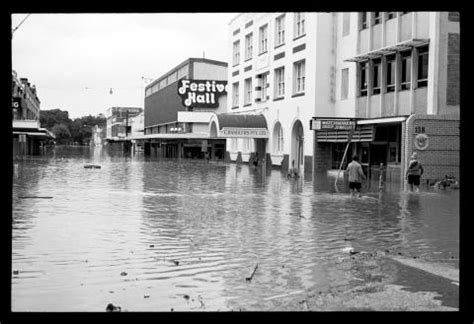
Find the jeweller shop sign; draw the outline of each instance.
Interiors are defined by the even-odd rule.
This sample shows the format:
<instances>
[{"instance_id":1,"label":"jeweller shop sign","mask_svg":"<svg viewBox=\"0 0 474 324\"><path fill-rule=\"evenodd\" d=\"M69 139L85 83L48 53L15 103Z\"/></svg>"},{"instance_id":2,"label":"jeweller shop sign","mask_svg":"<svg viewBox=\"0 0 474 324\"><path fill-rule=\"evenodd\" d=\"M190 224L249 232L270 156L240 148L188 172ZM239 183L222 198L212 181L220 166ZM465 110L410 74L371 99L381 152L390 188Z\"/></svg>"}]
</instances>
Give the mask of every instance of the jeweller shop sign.
<instances>
[{"instance_id":1,"label":"jeweller shop sign","mask_svg":"<svg viewBox=\"0 0 474 324\"><path fill-rule=\"evenodd\" d=\"M225 95L227 92L227 81L206 80L181 79L178 84L178 95L181 97L183 105L187 107L202 107L217 108L219 104L218 100L221 95Z\"/></svg>"},{"instance_id":2,"label":"jeweller shop sign","mask_svg":"<svg viewBox=\"0 0 474 324\"><path fill-rule=\"evenodd\" d=\"M345 118L314 118L310 120L310 129L319 131L322 130L351 130L355 129L356 125L356 121L351 119Z\"/></svg>"}]
</instances>

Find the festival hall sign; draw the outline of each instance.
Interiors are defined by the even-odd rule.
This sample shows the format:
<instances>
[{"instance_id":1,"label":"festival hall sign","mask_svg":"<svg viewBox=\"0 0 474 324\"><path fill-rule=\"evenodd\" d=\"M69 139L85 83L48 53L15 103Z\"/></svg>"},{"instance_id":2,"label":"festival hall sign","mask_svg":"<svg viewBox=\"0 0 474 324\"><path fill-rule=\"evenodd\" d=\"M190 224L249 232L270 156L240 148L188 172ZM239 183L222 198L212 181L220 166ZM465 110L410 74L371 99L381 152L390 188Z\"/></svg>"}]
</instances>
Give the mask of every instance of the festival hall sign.
<instances>
[{"instance_id":1,"label":"festival hall sign","mask_svg":"<svg viewBox=\"0 0 474 324\"><path fill-rule=\"evenodd\" d=\"M178 85L178 93L182 100L183 105L187 107L216 108L219 106L218 100L221 95L225 95L227 92L227 81L207 80L180 79Z\"/></svg>"}]
</instances>

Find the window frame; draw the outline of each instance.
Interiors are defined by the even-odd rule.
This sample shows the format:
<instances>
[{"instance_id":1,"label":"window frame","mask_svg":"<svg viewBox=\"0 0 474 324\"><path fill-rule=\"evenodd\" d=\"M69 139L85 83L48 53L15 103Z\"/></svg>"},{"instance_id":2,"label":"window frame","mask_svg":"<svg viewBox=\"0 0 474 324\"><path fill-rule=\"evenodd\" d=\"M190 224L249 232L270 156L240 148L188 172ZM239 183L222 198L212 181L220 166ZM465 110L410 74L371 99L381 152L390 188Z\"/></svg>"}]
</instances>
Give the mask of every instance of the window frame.
<instances>
[{"instance_id":1,"label":"window frame","mask_svg":"<svg viewBox=\"0 0 474 324\"><path fill-rule=\"evenodd\" d=\"M418 58L417 63L418 63L417 70L417 88L426 87L427 87L428 83L429 67L429 49L428 45L417 48L419 53L417 54ZM427 68L424 72L423 69L424 65ZM425 74L423 78L423 71L426 75ZM425 62L426 66L422 63Z\"/></svg>"},{"instance_id":2,"label":"window frame","mask_svg":"<svg viewBox=\"0 0 474 324\"><path fill-rule=\"evenodd\" d=\"M240 64L240 39L233 42L233 66L236 66Z\"/></svg>"},{"instance_id":3,"label":"window frame","mask_svg":"<svg viewBox=\"0 0 474 324\"><path fill-rule=\"evenodd\" d=\"M294 77L293 88L293 94L304 94L305 92L305 86L306 72L305 74L306 64L305 59L303 59L293 63L293 73Z\"/></svg>"},{"instance_id":4,"label":"window frame","mask_svg":"<svg viewBox=\"0 0 474 324\"><path fill-rule=\"evenodd\" d=\"M382 79L381 81L382 75L382 62L381 58L377 58L377 59L372 60L372 66L371 70L372 74L372 95L377 95L381 93L381 89Z\"/></svg>"},{"instance_id":5,"label":"window frame","mask_svg":"<svg viewBox=\"0 0 474 324\"><path fill-rule=\"evenodd\" d=\"M396 54L386 55L386 63L385 61L386 69L386 92L394 92L396 87L396 71L397 67L396 60ZM389 79L393 79L393 81L391 80Z\"/></svg>"},{"instance_id":6,"label":"window frame","mask_svg":"<svg viewBox=\"0 0 474 324\"><path fill-rule=\"evenodd\" d=\"M239 106L239 83L238 81L233 83L232 84L232 108L240 107Z\"/></svg>"},{"instance_id":7,"label":"window frame","mask_svg":"<svg viewBox=\"0 0 474 324\"><path fill-rule=\"evenodd\" d=\"M275 69L274 72L274 79L275 77L274 84L274 97L275 99L279 98L283 98L285 95L285 68L286 67L282 66L280 67Z\"/></svg>"},{"instance_id":8,"label":"window frame","mask_svg":"<svg viewBox=\"0 0 474 324\"><path fill-rule=\"evenodd\" d=\"M368 82L369 62L367 61L363 61L358 64L359 74L359 97L364 97L368 95Z\"/></svg>"},{"instance_id":9,"label":"window frame","mask_svg":"<svg viewBox=\"0 0 474 324\"><path fill-rule=\"evenodd\" d=\"M359 17L359 30L364 30L368 28L368 16L367 12L360 12Z\"/></svg>"},{"instance_id":10,"label":"window frame","mask_svg":"<svg viewBox=\"0 0 474 324\"><path fill-rule=\"evenodd\" d=\"M400 52L400 67L401 71L400 80L400 89L401 91L406 90L410 90L412 81L411 78L411 72L412 56L412 52L413 51L410 50L406 51ZM404 69L404 65L405 63L405 67ZM406 80L403 79L408 79Z\"/></svg>"},{"instance_id":11,"label":"window frame","mask_svg":"<svg viewBox=\"0 0 474 324\"><path fill-rule=\"evenodd\" d=\"M283 14L275 18L275 47L281 46L285 44L285 14Z\"/></svg>"},{"instance_id":12,"label":"window frame","mask_svg":"<svg viewBox=\"0 0 474 324\"><path fill-rule=\"evenodd\" d=\"M253 32L251 32L245 35L245 59L246 61L252 59L253 57Z\"/></svg>"},{"instance_id":13,"label":"window frame","mask_svg":"<svg viewBox=\"0 0 474 324\"><path fill-rule=\"evenodd\" d=\"M250 105L252 102L252 77L251 77L244 79L244 105Z\"/></svg>"},{"instance_id":14,"label":"window frame","mask_svg":"<svg viewBox=\"0 0 474 324\"><path fill-rule=\"evenodd\" d=\"M373 12L372 15L372 24L373 26L378 25L382 23L382 12ZM375 15L378 13L378 16Z\"/></svg>"},{"instance_id":15,"label":"window frame","mask_svg":"<svg viewBox=\"0 0 474 324\"><path fill-rule=\"evenodd\" d=\"M259 55L263 54L268 52L268 23L259 27Z\"/></svg>"},{"instance_id":16,"label":"window frame","mask_svg":"<svg viewBox=\"0 0 474 324\"><path fill-rule=\"evenodd\" d=\"M305 19L305 13L303 12L295 12L294 15L294 39L296 39L304 36L305 34L306 36Z\"/></svg>"}]
</instances>

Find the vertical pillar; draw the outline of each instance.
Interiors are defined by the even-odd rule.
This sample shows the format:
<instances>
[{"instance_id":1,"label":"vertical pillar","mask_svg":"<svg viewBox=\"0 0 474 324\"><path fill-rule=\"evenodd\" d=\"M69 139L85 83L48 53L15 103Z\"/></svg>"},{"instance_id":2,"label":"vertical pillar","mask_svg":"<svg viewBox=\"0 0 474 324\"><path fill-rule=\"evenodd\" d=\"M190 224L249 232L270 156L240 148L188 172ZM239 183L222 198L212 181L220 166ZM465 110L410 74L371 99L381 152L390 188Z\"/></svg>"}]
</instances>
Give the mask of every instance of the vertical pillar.
<instances>
[{"instance_id":1,"label":"vertical pillar","mask_svg":"<svg viewBox=\"0 0 474 324\"><path fill-rule=\"evenodd\" d=\"M399 88L401 80L401 56L399 52L398 51L395 55L395 77L394 98L394 114L395 116L399 115Z\"/></svg>"},{"instance_id":2,"label":"vertical pillar","mask_svg":"<svg viewBox=\"0 0 474 324\"><path fill-rule=\"evenodd\" d=\"M410 81L411 79L410 88L410 113L413 114L415 113L415 91L417 80L417 75L416 70L418 58L418 50L415 48L413 48L411 54L411 62L410 75L411 73Z\"/></svg>"},{"instance_id":3,"label":"vertical pillar","mask_svg":"<svg viewBox=\"0 0 474 324\"><path fill-rule=\"evenodd\" d=\"M371 116L371 99L373 88L373 72L372 74L373 68L373 64L372 60L369 59L368 61L366 73L367 83L367 91L366 112L366 118L370 118Z\"/></svg>"},{"instance_id":4,"label":"vertical pillar","mask_svg":"<svg viewBox=\"0 0 474 324\"><path fill-rule=\"evenodd\" d=\"M429 15L429 35L430 41L428 54L428 73L427 96L427 114L438 114L438 96L439 68L439 58L440 36L440 12L430 12Z\"/></svg>"}]
</instances>

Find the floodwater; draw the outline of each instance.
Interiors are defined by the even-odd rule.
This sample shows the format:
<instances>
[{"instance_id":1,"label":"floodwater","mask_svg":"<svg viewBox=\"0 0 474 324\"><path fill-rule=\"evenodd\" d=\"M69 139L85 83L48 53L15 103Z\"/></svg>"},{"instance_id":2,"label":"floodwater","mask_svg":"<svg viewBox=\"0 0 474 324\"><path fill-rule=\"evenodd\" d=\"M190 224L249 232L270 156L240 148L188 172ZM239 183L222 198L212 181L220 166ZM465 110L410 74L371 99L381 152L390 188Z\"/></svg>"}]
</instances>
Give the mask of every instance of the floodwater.
<instances>
[{"instance_id":1,"label":"floodwater","mask_svg":"<svg viewBox=\"0 0 474 324\"><path fill-rule=\"evenodd\" d=\"M333 178L318 175L315 183L305 179L288 179L280 171L255 169L245 164L241 165L189 160L159 160L138 155L131 157L118 152L112 153L100 148L57 146L42 156L31 157L14 165L12 196L13 201L12 246L12 311L104 311L107 304L112 303L130 311L195 311L274 310L269 302L281 295L314 288L324 291L344 283L344 278L334 278L335 259L346 255L349 248L361 251L393 250L434 262L457 264L459 253L459 191L426 189L421 193L413 194L390 190L380 195L365 188L366 198L350 198L342 180L336 192ZM100 164L102 169L85 169L85 164Z\"/></svg>"}]
</instances>

